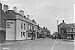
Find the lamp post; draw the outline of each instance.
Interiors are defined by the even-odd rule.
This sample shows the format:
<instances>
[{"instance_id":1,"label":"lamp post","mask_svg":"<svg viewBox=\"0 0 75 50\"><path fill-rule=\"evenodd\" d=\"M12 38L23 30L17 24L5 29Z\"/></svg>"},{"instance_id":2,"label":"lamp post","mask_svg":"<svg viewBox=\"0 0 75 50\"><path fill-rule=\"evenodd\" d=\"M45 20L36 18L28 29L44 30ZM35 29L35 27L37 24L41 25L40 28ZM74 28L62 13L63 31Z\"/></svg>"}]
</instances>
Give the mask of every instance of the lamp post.
<instances>
[{"instance_id":1,"label":"lamp post","mask_svg":"<svg viewBox=\"0 0 75 50\"><path fill-rule=\"evenodd\" d=\"M58 17L56 18L57 22L57 29L58 39L59 37L59 26L58 21L60 20L57 20L61 17Z\"/></svg>"},{"instance_id":2,"label":"lamp post","mask_svg":"<svg viewBox=\"0 0 75 50\"><path fill-rule=\"evenodd\" d=\"M75 22L75 2L74 4L74 24Z\"/></svg>"},{"instance_id":3,"label":"lamp post","mask_svg":"<svg viewBox=\"0 0 75 50\"><path fill-rule=\"evenodd\" d=\"M57 34L59 32L58 29L58 16L56 19L56 24L57 22L56 26L57 24Z\"/></svg>"},{"instance_id":4,"label":"lamp post","mask_svg":"<svg viewBox=\"0 0 75 50\"><path fill-rule=\"evenodd\" d=\"M74 2L74 24L75 22L75 0ZM74 41L74 50L75 50L75 39Z\"/></svg>"},{"instance_id":5,"label":"lamp post","mask_svg":"<svg viewBox=\"0 0 75 50\"><path fill-rule=\"evenodd\" d=\"M57 22L57 32L59 33L58 23L58 19Z\"/></svg>"}]
</instances>

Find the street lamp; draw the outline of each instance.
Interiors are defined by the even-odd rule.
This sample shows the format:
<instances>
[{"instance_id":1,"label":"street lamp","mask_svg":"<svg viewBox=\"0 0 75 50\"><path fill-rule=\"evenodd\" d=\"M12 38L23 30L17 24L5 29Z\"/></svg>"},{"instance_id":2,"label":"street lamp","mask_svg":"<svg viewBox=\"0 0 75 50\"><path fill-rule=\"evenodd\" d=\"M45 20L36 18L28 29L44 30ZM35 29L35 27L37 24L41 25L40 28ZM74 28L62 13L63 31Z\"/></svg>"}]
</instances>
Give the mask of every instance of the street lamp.
<instances>
[{"instance_id":1,"label":"street lamp","mask_svg":"<svg viewBox=\"0 0 75 50\"><path fill-rule=\"evenodd\" d=\"M75 2L74 4L74 24L75 22Z\"/></svg>"},{"instance_id":2,"label":"street lamp","mask_svg":"<svg viewBox=\"0 0 75 50\"><path fill-rule=\"evenodd\" d=\"M58 21L58 17L56 18L57 24L57 36L59 39L59 30Z\"/></svg>"},{"instance_id":3,"label":"street lamp","mask_svg":"<svg viewBox=\"0 0 75 50\"><path fill-rule=\"evenodd\" d=\"M57 26L57 32L59 32L58 29L58 17L56 18Z\"/></svg>"}]
</instances>

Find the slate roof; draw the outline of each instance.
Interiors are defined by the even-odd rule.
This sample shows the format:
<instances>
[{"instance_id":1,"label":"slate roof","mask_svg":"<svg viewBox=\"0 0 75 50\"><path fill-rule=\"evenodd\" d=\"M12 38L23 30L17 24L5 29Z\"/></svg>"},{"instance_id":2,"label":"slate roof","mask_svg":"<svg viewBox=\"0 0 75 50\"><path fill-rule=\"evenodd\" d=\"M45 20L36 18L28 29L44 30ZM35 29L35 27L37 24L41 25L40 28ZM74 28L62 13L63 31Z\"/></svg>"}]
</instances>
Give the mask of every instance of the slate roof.
<instances>
[{"instance_id":1,"label":"slate roof","mask_svg":"<svg viewBox=\"0 0 75 50\"><path fill-rule=\"evenodd\" d=\"M75 27L75 23L70 23L72 24L67 24L63 25L63 28L74 27Z\"/></svg>"},{"instance_id":2,"label":"slate roof","mask_svg":"<svg viewBox=\"0 0 75 50\"><path fill-rule=\"evenodd\" d=\"M64 27L62 26L67 24L64 22L60 23L58 26L59 28Z\"/></svg>"},{"instance_id":3,"label":"slate roof","mask_svg":"<svg viewBox=\"0 0 75 50\"><path fill-rule=\"evenodd\" d=\"M19 15L23 17L21 14L17 13L12 10L7 10L9 11L5 12L7 20L8 19L16 19L16 15Z\"/></svg>"}]
</instances>

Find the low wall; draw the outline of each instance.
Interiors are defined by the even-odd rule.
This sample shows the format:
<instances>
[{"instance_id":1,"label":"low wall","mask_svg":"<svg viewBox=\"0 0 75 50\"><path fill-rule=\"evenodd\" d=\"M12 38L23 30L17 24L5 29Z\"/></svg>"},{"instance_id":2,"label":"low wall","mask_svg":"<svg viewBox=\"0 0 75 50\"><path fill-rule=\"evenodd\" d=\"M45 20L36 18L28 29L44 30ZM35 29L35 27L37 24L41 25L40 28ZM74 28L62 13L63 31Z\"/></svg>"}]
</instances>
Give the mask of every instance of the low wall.
<instances>
[{"instance_id":1,"label":"low wall","mask_svg":"<svg viewBox=\"0 0 75 50\"><path fill-rule=\"evenodd\" d=\"M2 30L0 30L0 43L3 43L5 41L6 37L6 32Z\"/></svg>"}]
</instances>

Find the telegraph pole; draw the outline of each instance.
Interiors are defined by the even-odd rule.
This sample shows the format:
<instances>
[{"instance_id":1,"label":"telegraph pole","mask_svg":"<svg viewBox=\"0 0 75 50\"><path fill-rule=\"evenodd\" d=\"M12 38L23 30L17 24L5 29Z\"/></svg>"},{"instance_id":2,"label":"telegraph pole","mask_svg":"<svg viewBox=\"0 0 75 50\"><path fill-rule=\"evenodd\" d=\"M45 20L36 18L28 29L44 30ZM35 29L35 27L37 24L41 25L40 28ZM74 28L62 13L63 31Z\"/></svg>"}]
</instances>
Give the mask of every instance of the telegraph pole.
<instances>
[{"instance_id":1,"label":"telegraph pole","mask_svg":"<svg viewBox=\"0 0 75 50\"><path fill-rule=\"evenodd\" d=\"M58 29L58 19L57 22L57 32L59 32Z\"/></svg>"}]
</instances>

